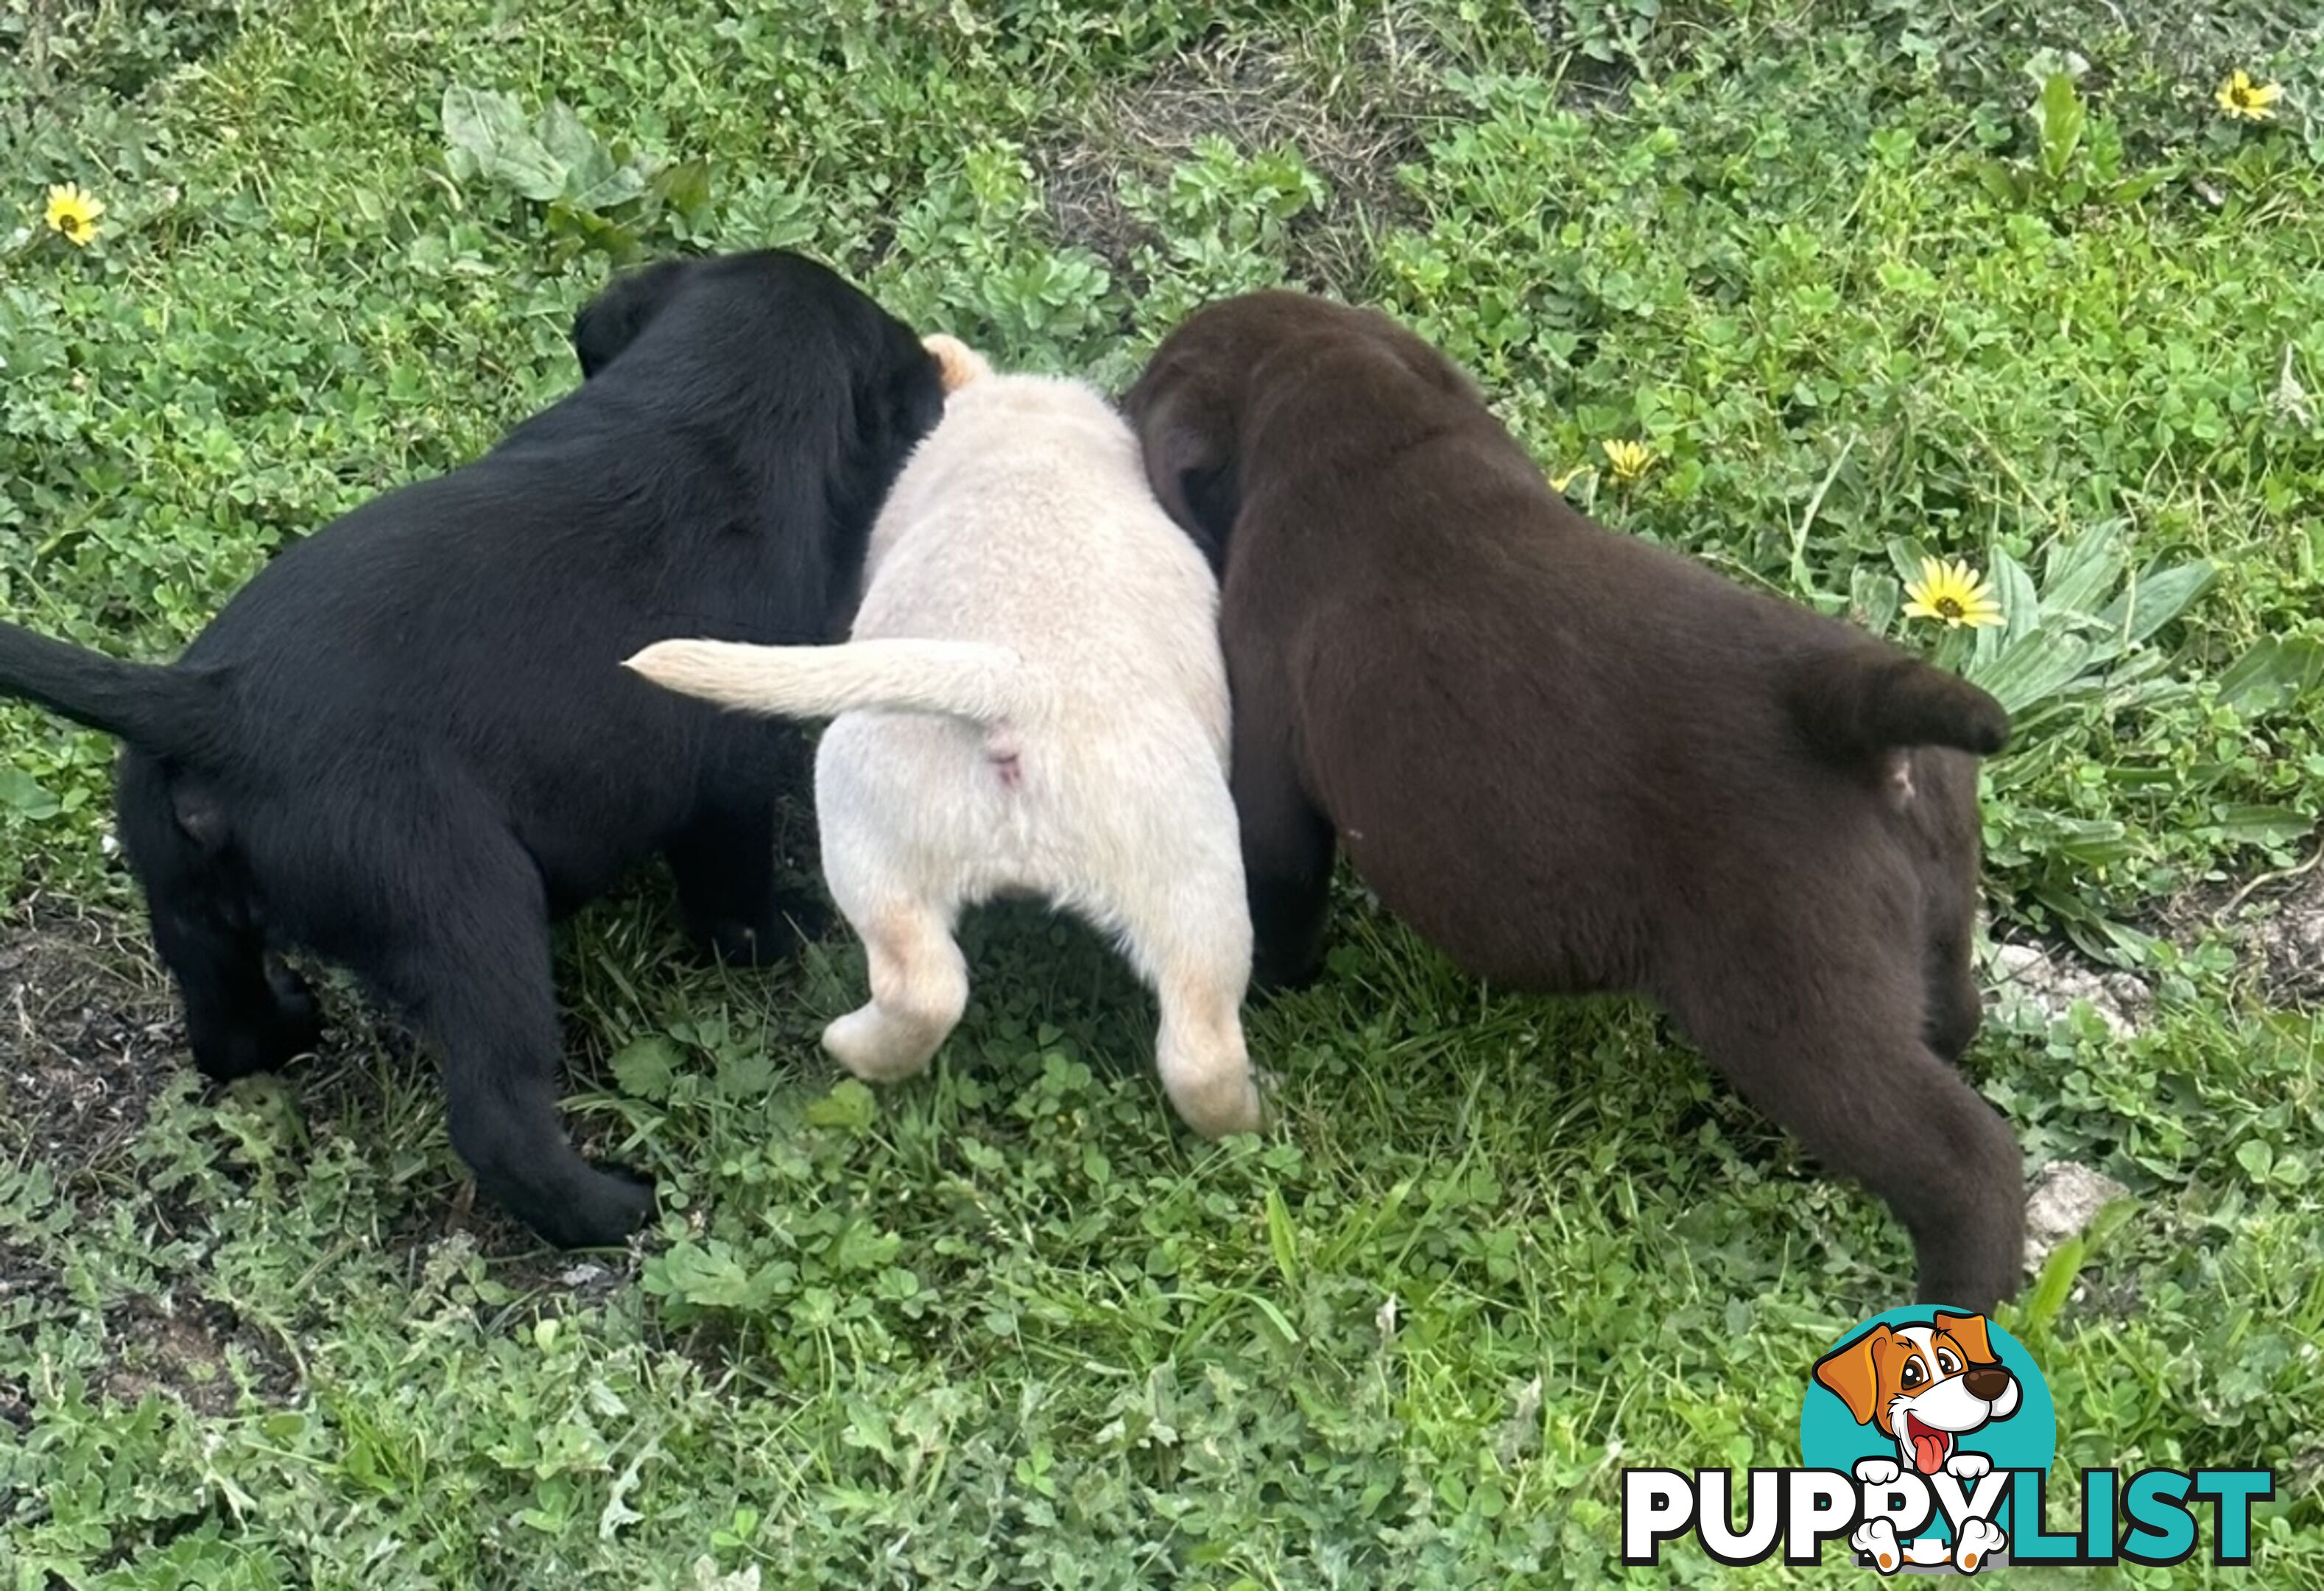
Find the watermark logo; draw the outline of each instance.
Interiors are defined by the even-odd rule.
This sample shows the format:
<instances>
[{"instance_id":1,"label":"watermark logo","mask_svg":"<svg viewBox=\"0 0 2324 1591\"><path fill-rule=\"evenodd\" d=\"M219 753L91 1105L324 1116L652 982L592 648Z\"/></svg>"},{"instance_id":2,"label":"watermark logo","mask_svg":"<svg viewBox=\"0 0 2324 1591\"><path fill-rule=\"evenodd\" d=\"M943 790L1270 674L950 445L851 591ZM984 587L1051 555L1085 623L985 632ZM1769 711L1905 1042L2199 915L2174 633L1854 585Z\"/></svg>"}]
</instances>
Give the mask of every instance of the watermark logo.
<instances>
[{"instance_id":1,"label":"watermark logo","mask_svg":"<svg viewBox=\"0 0 2324 1591\"><path fill-rule=\"evenodd\" d=\"M2043 1377L2021 1344L1981 1316L1911 1308L1888 1312L1859 1326L1815 1364L1801 1416L1801 1451L1807 1468L1842 1473L1858 1483L1858 1517L1848 1538L1860 1561L1888 1574L1908 1566L1943 1566L1968 1574L2007 1560L2010 1476L2020 1470L2046 1475L2056 1449L2054 1408Z\"/></svg>"},{"instance_id":2,"label":"watermark logo","mask_svg":"<svg viewBox=\"0 0 2324 1591\"><path fill-rule=\"evenodd\" d=\"M2081 1518L2071 1534L2048 1529L2046 1485L2056 1446L2055 1408L2041 1370L2021 1343L1983 1316L1922 1306L1888 1310L1846 1332L1810 1369L1800 1422L1802 1466L1752 1469L1741 1486L1728 1469L1631 1468L1623 1472L1622 1529L1625 1563L1651 1567L1667 1546L1691 1535L1707 1557L1728 1565L1820 1563L1829 1546L1877 1574L1974 1574L2002 1565L2176 1565L2192 1555L2208 1512L2214 1565L2248 1565L2252 1505L2274 1496L2273 1473L2257 1468L2081 1472Z\"/></svg>"}]
</instances>

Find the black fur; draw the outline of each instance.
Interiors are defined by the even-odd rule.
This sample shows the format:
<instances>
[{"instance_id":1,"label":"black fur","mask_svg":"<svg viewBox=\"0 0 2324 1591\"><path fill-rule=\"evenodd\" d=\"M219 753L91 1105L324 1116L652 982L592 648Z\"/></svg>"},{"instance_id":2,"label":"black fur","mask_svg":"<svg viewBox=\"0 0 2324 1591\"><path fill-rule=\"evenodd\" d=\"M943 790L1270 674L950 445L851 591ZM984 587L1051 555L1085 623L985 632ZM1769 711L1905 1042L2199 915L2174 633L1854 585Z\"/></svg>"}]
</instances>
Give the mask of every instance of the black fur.
<instances>
[{"instance_id":1,"label":"black fur","mask_svg":"<svg viewBox=\"0 0 2324 1591\"><path fill-rule=\"evenodd\" d=\"M720 954L753 959L792 944L774 881L774 791L800 753L795 729L734 717L654 687L617 665L644 644L677 633L772 643L837 639L853 612L869 524L904 454L942 412L939 372L913 333L820 264L770 252L657 265L615 282L576 318L573 340L589 380L471 466L384 495L286 550L235 597L173 666L128 664L0 625L0 687L125 739L117 790L121 841L148 898L157 946L182 991L196 1064L215 1079L278 1066L317 1041L316 1002L276 953L296 947L352 968L441 1049L453 1142L485 1191L549 1240L569 1246L619 1242L651 1208L650 1187L580 1159L557 1119L560 1043L549 927L655 850L670 859L690 930Z\"/></svg>"}]
</instances>

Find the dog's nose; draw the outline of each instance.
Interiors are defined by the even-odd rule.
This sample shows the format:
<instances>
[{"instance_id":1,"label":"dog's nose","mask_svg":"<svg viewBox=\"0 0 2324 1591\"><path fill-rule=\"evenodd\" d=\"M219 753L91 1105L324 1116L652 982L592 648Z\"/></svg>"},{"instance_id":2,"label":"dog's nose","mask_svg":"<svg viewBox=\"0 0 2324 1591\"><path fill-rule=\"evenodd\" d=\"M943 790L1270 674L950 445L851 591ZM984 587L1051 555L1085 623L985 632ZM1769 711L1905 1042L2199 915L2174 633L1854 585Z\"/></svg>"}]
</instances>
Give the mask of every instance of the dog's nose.
<instances>
[{"instance_id":1,"label":"dog's nose","mask_svg":"<svg viewBox=\"0 0 2324 1591\"><path fill-rule=\"evenodd\" d=\"M1997 1364L1975 1366L1965 1372L1962 1381L1969 1393L1980 1401L1990 1403L2001 1398L2009 1387L2012 1377L2005 1368Z\"/></svg>"}]
</instances>

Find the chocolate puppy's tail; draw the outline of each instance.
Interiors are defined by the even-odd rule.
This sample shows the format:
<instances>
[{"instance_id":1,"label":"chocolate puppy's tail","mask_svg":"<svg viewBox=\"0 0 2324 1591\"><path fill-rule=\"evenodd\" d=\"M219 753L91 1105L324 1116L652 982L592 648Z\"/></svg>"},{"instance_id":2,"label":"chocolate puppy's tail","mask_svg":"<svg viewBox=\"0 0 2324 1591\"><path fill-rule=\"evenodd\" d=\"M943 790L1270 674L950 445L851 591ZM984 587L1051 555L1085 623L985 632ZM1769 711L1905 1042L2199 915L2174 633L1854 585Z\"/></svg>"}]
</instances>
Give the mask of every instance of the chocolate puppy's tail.
<instances>
[{"instance_id":1,"label":"chocolate puppy's tail","mask_svg":"<svg viewBox=\"0 0 2324 1591\"><path fill-rule=\"evenodd\" d=\"M77 722L120 738L139 750L161 757L203 761L220 742L226 710L219 674L208 669L128 662L0 622L0 694L29 699Z\"/></svg>"},{"instance_id":2,"label":"chocolate puppy's tail","mask_svg":"<svg viewBox=\"0 0 2324 1591\"><path fill-rule=\"evenodd\" d=\"M1985 756L2000 751L2006 745L2010 726L2006 711L1985 690L1913 658L1884 649L1863 648L1806 659L1795 666L1787 698L1793 715L1806 738L1828 757L1849 761L1920 745L1942 745Z\"/></svg>"},{"instance_id":3,"label":"chocolate puppy's tail","mask_svg":"<svg viewBox=\"0 0 2324 1591\"><path fill-rule=\"evenodd\" d=\"M1007 648L978 643L939 639L879 638L825 646L764 646L710 641L667 641L650 645L623 664L669 689L765 716L817 717L860 710L923 711L989 725L1022 715L1032 704L1033 685L1019 656Z\"/></svg>"}]
</instances>

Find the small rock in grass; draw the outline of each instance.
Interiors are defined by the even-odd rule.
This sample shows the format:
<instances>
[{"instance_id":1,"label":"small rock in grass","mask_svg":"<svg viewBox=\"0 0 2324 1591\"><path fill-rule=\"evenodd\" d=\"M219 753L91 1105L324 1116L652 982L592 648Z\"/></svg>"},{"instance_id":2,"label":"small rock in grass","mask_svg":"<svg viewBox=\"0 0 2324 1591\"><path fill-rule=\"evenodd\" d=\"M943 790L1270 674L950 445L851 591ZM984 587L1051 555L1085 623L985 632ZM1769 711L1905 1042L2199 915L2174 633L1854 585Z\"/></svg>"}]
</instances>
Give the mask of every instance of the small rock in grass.
<instances>
[{"instance_id":1,"label":"small rock in grass","mask_svg":"<svg viewBox=\"0 0 2324 1591\"><path fill-rule=\"evenodd\" d=\"M2066 1017L2077 1002L2087 1002L2111 1034L2120 1039L2136 1036L2139 1020L2152 1009L2153 994L2142 981L2127 972L2095 973L2067 964L2039 946L2005 943L1995 949L1995 1012L2005 1022L2028 1005L2048 1022Z\"/></svg>"},{"instance_id":2,"label":"small rock in grass","mask_svg":"<svg viewBox=\"0 0 2324 1591\"><path fill-rule=\"evenodd\" d=\"M2043 1169L2034 1179L2027 1198L2025 1269L2036 1272L2060 1244L2085 1229L2102 1207L2128 1191L2122 1184L2082 1164L2058 1161Z\"/></svg>"}]
</instances>

